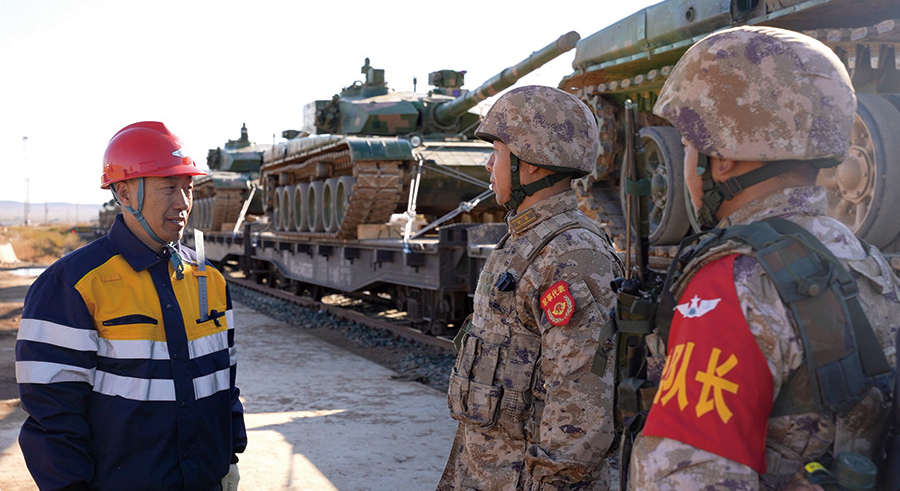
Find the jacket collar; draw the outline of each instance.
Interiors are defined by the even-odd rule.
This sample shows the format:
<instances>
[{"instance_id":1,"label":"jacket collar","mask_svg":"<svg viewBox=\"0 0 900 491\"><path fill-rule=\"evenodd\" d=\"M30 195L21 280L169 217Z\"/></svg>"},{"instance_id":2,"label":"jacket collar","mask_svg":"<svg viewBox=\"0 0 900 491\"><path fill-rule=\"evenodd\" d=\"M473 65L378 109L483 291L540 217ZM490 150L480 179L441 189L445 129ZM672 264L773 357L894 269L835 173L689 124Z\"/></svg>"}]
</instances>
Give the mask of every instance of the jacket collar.
<instances>
[{"instance_id":1,"label":"jacket collar","mask_svg":"<svg viewBox=\"0 0 900 491\"><path fill-rule=\"evenodd\" d=\"M123 215L120 213L116 217L113 225L107 235L109 242L118 254L122 256L135 271L143 271L157 264L162 261L168 261L170 253L166 252L158 253L150 248L134 235L128 228L124 221ZM180 242L176 244L176 248L181 252L182 246Z\"/></svg>"},{"instance_id":2,"label":"jacket collar","mask_svg":"<svg viewBox=\"0 0 900 491\"><path fill-rule=\"evenodd\" d=\"M541 222L555 215L577 209L577 202L575 191L569 190L544 199L536 203L527 209L519 213L513 212L507 215L506 220L510 234L514 237L520 236Z\"/></svg>"},{"instance_id":3,"label":"jacket collar","mask_svg":"<svg viewBox=\"0 0 900 491\"><path fill-rule=\"evenodd\" d=\"M719 224L719 229L739 224L744 224L759 221L770 217L790 215L806 215L817 216L826 215L827 209L826 193L824 188L817 186L800 186L786 188L760 197L750 202L723 219Z\"/></svg>"}]
</instances>

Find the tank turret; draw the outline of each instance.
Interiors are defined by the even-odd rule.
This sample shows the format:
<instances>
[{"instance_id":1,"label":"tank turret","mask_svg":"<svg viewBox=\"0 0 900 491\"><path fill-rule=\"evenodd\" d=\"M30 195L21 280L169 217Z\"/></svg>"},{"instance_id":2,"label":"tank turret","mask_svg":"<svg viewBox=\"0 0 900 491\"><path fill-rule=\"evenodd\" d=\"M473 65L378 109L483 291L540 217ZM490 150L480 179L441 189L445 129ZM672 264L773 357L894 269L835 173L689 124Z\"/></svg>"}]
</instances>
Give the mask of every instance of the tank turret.
<instances>
[{"instance_id":1,"label":"tank turret","mask_svg":"<svg viewBox=\"0 0 900 491\"><path fill-rule=\"evenodd\" d=\"M408 211L415 204L416 212L434 218L455 210L460 204L484 194L489 177L484 165L492 150L491 145L474 139L474 131L483 116L475 108L479 103L511 86L522 77L562 54L574 48L580 37L576 32L569 32L519 63L504 70L471 92L462 89L466 71L442 70L431 72L427 78L433 88L426 93L395 91L387 86L384 70L375 68L368 57L361 69L365 81L356 81L328 100L312 101L305 106L302 132L285 131L283 135L290 138L264 153L261 180L265 189L265 206L274 231L304 235L316 234L342 238L357 237L359 225L385 223L392 213ZM504 209L487 200L480 199L481 206L467 215L468 219L478 221L500 220ZM416 206L415 195L429 196Z\"/></svg>"},{"instance_id":2,"label":"tank turret","mask_svg":"<svg viewBox=\"0 0 900 491\"><path fill-rule=\"evenodd\" d=\"M263 215L261 195L253 190L258 185L263 152L270 145L257 145L250 141L246 124L241 127L241 137L236 140L228 140L223 148L209 149L207 158L208 175L194 177L194 203L189 219L189 227L207 231L219 231L225 228L232 228L240 215L245 201L253 193L253 197L244 213L251 218Z\"/></svg>"},{"instance_id":3,"label":"tank turret","mask_svg":"<svg viewBox=\"0 0 900 491\"><path fill-rule=\"evenodd\" d=\"M308 103L304 110L304 131L311 134L383 135L406 135L415 133L424 136L461 133L472 138L472 123L478 123L479 114L468 113L477 104L511 86L518 80L561 54L574 48L580 37L575 31L566 34L521 62L504 70L471 92L461 88L466 71L442 70L429 73L429 83L435 87L427 94L394 91L387 86L384 70L373 68L368 57L361 71L365 76L365 81L356 81L329 100L319 100Z\"/></svg>"}]
</instances>

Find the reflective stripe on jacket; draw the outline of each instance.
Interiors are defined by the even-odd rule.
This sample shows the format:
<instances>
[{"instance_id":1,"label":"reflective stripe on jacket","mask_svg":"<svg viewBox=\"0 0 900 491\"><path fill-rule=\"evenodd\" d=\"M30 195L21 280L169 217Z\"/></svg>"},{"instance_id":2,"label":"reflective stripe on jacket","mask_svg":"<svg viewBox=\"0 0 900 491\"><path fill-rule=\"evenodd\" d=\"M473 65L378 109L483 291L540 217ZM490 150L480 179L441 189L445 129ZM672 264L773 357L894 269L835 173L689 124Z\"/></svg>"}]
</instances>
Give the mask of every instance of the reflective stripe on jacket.
<instances>
[{"instance_id":1,"label":"reflective stripe on jacket","mask_svg":"<svg viewBox=\"0 0 900 491\"><path fill-rule=\"evenodd\" d=\"M158 255L132 235L119 215L108 235L60 259L35 281L26 298L16 350L16 370L23 409L29 414L19 438L26 462L41 489L79 488L103 490L180 489L215 490L228 469L233 455L246 447L243 411L235 384L236 369L231 298L222 274L209 264L205 273L197 269L195 252L182 246L179 251L186 262L184 279L177 280L166 255ZM222 316L200 323L198 276L207 276L208 306Z\"/></svg>"}]
</instances>

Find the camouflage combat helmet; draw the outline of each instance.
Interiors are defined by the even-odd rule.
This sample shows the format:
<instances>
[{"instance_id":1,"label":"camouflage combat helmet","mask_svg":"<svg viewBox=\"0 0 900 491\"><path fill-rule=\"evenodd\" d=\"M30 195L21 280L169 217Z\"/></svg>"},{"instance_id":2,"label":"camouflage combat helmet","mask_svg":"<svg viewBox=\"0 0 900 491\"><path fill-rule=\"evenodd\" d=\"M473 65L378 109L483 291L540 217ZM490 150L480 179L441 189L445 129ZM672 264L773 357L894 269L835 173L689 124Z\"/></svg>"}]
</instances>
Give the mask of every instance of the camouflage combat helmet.
<instances>
[{"instance_id":1,"label":"camouflage combat helmet","mask_svg":"<svg viewBox=\"0 0 900 491\"><path fill-rule=\"evenodd\" d=\"M515 209L524 197L546 186L540 183L551 185L569 176L580 177L593 172L600 149L598 128L594 117L589 108L575 96L556 88L541 86L526 86L509 91L498 99L475 132L476 137L489 142L500 141L508 146L513 158L513 198L505 206L509 209ZM525 187L519 185L518 160L555 171L552 182L541 181Z\"/></svg>"},{"instance_id":2,"label":"camouflage combat helmet","mask_svg":"<svg viewBox=\"0 0 900 491\"><path fill-rule=\"evenodd\" d=\"M847 71L833 51L817 40L796 32L777 28L743 26L714 33L697 42L678 62L660 93L653 112L670 121L699 152L723 159L746 161L810 160L829 159L834 166L846 157L856 106L855 94Z\"/></svg>"},{"instance_id":3,"label":"camouflage combat helmet","mask_svg":"<svg viewBox=\"0 0 900 491\"><path fill-rule=\"evenodd\" d=\"M837 165L847 156L856 107L856 97L848 74L840 60L827 46L808 36L792 31L770 27L742 26L716 32L702 39L689 49L676 65L661 91L653 112L670 121L700 154L728 160L774 162L736 178L734 183L713 183L707 165L704 177L704 208L698 214L699 221L708 223L722 201L730 199L742 189L807 162L823 168Z\"/></svg>"}]
</instances>

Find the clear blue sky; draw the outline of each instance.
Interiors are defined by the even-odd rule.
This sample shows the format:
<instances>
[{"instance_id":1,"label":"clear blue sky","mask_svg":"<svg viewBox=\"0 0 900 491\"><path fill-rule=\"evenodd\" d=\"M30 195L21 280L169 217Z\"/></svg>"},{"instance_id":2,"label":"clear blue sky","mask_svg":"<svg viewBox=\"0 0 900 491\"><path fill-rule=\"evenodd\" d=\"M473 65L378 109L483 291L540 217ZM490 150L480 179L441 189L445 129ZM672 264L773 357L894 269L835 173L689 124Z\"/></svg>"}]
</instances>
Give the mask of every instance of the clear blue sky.
<instances>
[{"instance_id":1,"label":"clear blue sky","mask_svg":"<svg viewBox=\"0 0 900 491\"><path fill-rule=\"evenodd\" d=\"M384 68L389 87L411 91L413 76L418 79L418 91L427 91L427 73L441 69L468 70L465 87L471 89L572 29L584 37L658 0L541 2L520 0L473 3L424 2L410 0L381 2L321 1L158 0L151 2L112 0L0 0L0 200L24 201L27 185L31 203L58 202L101 204L111 197L99 188L102 157L108 140L123 126L141 120L161 120L184 140L187 150L204 168L207 150L239 137L240 126L246 122L252 142L269 143L285 129L301 127L303 104L316 99L326 99L361 77L360 68L367 56L375 68ZM574 49L518 83L556 86L571 70Z\"/></svg>"}]
</instances>

